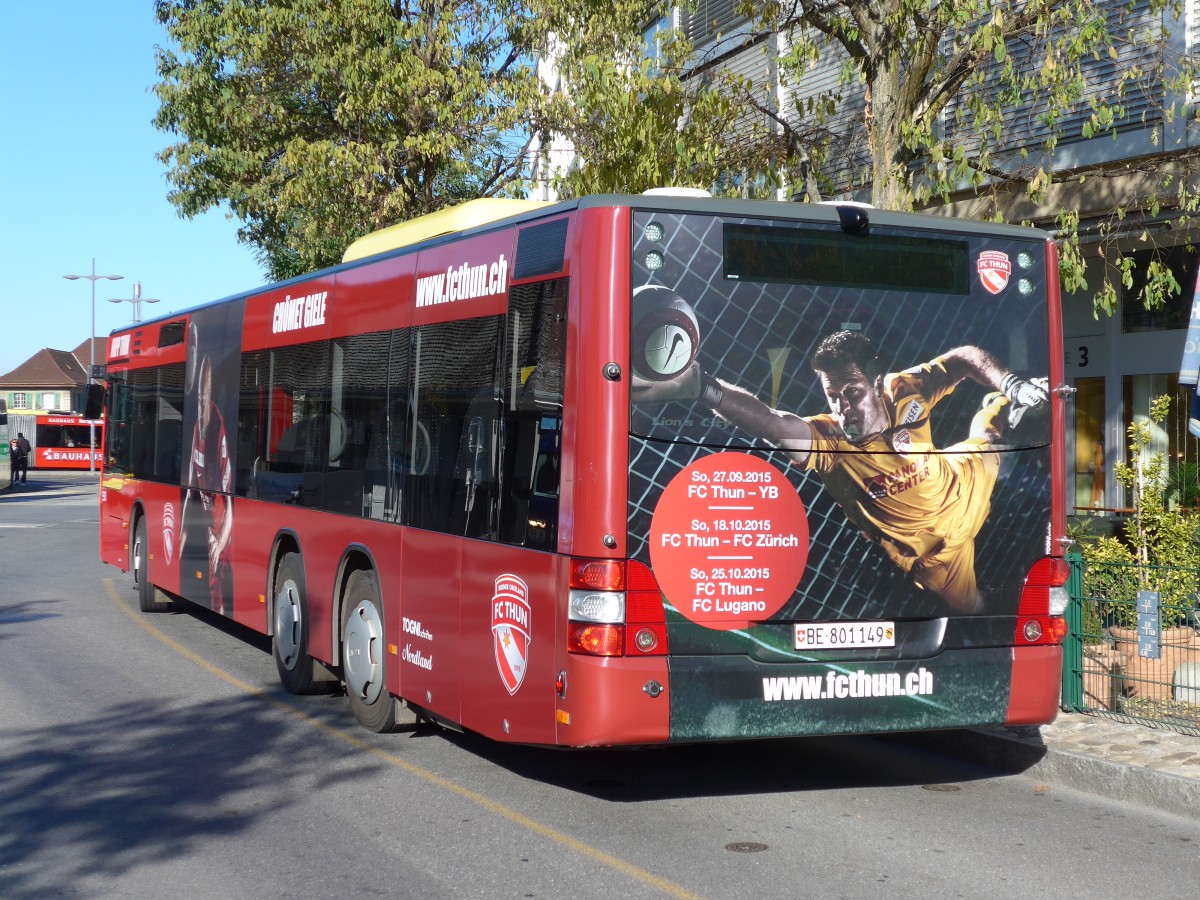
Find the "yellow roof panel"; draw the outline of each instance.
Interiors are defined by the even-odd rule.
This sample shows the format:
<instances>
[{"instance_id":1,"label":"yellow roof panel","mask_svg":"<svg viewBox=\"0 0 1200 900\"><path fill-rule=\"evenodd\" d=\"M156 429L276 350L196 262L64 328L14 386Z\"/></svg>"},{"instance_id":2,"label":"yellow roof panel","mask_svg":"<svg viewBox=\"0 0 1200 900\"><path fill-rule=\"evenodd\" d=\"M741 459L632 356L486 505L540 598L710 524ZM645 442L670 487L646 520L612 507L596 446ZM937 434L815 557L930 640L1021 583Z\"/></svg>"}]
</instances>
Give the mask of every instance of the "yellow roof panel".
<instances>
[{"instance_id":1,"label":"yellow roof panel","mask_svg":"<svg viewBox=\"0 0 1200 900\"><path fill-rule=\"evenodd\" d=\"M342 262L361 259L417 243L441 235L466 230L551 204L541 201L495 198L480 198L396 224L364 236L353 242L344 253Z\"/></svg>"}]
</instances>

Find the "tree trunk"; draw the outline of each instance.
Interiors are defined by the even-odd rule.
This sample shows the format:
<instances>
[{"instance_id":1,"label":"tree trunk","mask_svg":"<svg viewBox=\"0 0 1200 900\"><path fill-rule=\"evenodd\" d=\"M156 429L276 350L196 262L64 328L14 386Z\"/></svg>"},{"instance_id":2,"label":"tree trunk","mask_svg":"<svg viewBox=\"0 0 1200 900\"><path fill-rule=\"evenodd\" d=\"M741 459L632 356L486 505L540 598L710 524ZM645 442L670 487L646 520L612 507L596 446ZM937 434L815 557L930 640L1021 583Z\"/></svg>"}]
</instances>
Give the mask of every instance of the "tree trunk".
<instances>
[{"instance_id":1,"label":"tree trunk","mask_svg":"<svg viewBox=\"0 0 1200 900\"><path fill-rule=\"evenodd\" d=\"M880 208L894 210L912 210L912 201L906 178L903 157L902 126L909 112L904 108L901 70L899 58L894 56L881 61L867 85L865 114L872 160L872 204Z\"/></svg>"}]
</instances>

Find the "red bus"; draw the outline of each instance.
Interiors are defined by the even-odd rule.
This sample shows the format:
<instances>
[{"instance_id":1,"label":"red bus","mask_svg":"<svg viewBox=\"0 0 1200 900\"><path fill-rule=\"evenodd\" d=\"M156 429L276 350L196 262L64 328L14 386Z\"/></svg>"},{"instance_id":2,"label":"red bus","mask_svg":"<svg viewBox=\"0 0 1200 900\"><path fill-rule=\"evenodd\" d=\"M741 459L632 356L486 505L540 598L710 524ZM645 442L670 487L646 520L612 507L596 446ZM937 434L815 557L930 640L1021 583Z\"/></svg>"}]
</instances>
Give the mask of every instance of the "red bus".
<instances>
[{"instance_id":1,"label":"red bus","mask_svg":"<svg viewBox=\"0 0 1200 900\"><path fill-rule=\"evenodd\" d=\"M1057 713L1066 591L1061 342L1056 247L1042 232L861 208L658 195L589 197L553 205L483 200L396 226L356 242L339 266L112 333L107 352L107 430L101 505L101 558L133 574L143 610L165 610L182 597L270 636L282 685L296 694L339 680L361 725L389 731L403 701L421 718L515 743L583 747L1050 722Z\"/></svg>"},{"instance_id":2,"label":"red bus","mask_svg":"<svg viewBox=\"0 0 1200 900\"><path fill-rule=\"evenodd\" d=\"M52 412L14 416L14 426L10 429L14 435L20 430L30 440L31 448L29 467L39 469L101 469L104 420ZM94 432L95 444L89 461L89 447Z\"/></svg>"}]
</instances>

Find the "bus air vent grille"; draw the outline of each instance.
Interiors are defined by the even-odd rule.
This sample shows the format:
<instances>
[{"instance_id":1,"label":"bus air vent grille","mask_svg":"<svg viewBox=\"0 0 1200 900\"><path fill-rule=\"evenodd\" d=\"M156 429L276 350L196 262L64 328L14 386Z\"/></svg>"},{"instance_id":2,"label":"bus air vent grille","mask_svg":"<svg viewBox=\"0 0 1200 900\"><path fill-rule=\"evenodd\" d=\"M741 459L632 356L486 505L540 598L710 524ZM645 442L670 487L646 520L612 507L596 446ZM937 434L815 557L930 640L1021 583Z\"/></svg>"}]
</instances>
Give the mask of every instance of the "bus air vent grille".
<instances>
[{"instance_id":1,"label":"bus air vent grille","mask_svg":"<svg viewBox=\"0 0 1200 900\"><path fill-rule=\"evenodd\" d=\"M561 272L564 266L566 237L568 222L568 218L561 218L553 221L524 228L519 233L515 267L513 277L518 280L531 277Z\"/></svg>"}]
</instances>

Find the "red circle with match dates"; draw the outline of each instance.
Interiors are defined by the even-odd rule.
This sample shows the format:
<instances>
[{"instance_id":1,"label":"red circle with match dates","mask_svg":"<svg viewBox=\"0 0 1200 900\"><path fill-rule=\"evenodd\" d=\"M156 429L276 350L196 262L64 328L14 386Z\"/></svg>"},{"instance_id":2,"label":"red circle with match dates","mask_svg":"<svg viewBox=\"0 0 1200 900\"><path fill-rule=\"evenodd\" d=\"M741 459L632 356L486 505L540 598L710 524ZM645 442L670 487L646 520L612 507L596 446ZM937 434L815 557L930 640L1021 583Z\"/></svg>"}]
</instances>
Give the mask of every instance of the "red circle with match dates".
<instances>
[{"instance_id":1,"label":"red circle with match dates","mask_svg":"<svg viewBox=\"0 0 1200 900\"><path fill-rule=\"evenodd\" d=\"M809 528L803 504L787 477L765 460L745 453L725 452L703 457L682 470L665 488L654 511L650 532L650 556L656 578L668 602L689 620L716 630L733 630L767 620L791 598L805 569L809 547Z\"/></svg>"}]
</instances>

